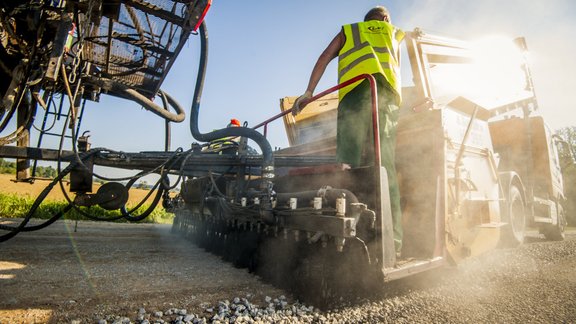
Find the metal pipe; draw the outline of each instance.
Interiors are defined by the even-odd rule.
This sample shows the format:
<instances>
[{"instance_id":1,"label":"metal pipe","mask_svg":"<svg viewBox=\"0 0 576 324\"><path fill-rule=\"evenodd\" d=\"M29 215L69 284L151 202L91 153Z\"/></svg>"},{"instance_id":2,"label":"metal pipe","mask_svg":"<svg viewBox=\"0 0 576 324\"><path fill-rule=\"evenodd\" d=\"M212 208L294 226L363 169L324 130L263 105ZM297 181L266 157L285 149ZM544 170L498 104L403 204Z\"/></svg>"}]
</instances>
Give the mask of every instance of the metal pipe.
<instances>
[{"instance_id":1,"label":"metal pipe","mask_svg":"<svg viewBox=\"0 0 576 324\"><path fill-rule=\"evenodd\" d=\"M460 146L457 157L454 163L454 167L456 187L455 199L456 201L455 205L455 209L459 212L460 204L460 170L459 165L463 157L465 150L467 141L478 111L479 107L476 105L473 112L471 116L466 130L461 143Z\"/></svg>"},{"instance_id":2,"label":"metal pipe","mask_svg":"<svg viewBox=\"0 0 576 324\"><path fill-rule=\"evenodd\" d=\"M308 101L303 101L303 107L307 106L306 105L339 89L347 86L361 80L366 79L370 79L370 78L374 79L372 75L367 74L363 74L355 77L342 83L332 87L311 97ZM266 128L269 123L288 114L292 112L292 109L288 109L252 127L252 129L257 129L263 126ZM371 89L375 89L375 82L371 82Z\"/></svg>"},{"instance_id":3,"label":"metal pipe","mask_svg":"<svg viewBox=\"0 0 576 324\"><path fill-rule=\"evenodd\" d=\"M375 162L375 166L380 167L381 165L381 156L379 130L379 116L378 109L377 90L375 78L371 75L366 74L366 78L369 80L370 84L372 105L372 120L373 126L374 146Z\"/></svg>"}]
</instances>

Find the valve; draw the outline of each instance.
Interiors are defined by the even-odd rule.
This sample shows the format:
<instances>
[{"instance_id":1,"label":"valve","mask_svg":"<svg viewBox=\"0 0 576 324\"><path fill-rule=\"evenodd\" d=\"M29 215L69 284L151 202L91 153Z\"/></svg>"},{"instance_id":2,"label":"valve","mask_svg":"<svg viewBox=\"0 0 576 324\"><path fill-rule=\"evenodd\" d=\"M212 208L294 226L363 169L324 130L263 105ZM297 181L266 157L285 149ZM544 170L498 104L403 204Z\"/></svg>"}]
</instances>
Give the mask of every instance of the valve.
<instances>
[{"instance_id":1,"label":"valve","mask_svg":"<svg viewBox=\"0 0 576 324\"><path fill-rule=\"evenodd\" d=\"M90 132L88 131L86 131L78 138L77 143L77 147L79 152L86 152L91 149L90 148L91 144L88 139L89 139L90 135L85 135Z\"/></svg>"}]
</instances>

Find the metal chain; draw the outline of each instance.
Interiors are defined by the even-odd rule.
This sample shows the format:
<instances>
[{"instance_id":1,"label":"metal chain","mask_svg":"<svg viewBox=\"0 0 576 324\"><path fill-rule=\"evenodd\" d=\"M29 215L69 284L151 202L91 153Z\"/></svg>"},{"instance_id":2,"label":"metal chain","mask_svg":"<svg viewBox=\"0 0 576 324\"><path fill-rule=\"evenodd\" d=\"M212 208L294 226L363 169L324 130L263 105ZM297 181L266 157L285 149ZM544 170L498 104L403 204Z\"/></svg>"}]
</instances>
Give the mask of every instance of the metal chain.
<instances>
[{"instance_id":1,"label":"metal chain","mask_svg":"<svg viewBox=\"0 0 576 324\"><path fill-rule=\"evenodd\" d=\"M76 82L77 74L78 69L82 60L83 46L83 42L80 42L74 58L71 65L71 72L68 78L69 83L74 83Z\"/></svg>"},{"instance_id":2,"label":"metal chain","mask_svg":"<svg viewBox=\"0 0 576 324\"><path fill-rule=\"evenodd\" d=\"M73 60L71 66L71 72L67 80L71 83L75 83L77 78L77 74L80 73L79 68L82 61L83 54L84 38L88 35L90 26L91 16L92 11L96 3L96 0L89 0L88 3L87 10L82 21L80 21L81 26L80 30L82 34L78 33L78 48L76 52L76 55Z\"/></svg>"}]
</instances>

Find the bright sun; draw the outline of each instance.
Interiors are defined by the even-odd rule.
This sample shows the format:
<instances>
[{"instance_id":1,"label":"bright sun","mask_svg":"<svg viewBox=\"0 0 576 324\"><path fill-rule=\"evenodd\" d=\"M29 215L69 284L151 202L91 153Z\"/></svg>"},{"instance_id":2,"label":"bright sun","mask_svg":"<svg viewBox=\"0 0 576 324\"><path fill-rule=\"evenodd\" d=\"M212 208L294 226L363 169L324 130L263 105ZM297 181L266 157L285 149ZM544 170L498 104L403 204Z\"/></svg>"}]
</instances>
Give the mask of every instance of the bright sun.
<instances>
[{"instance_id":1,"label":"bright sun","mask_svg":"<svg viewBox=\"0 0 576 324\"><path fill-rule=\"evenodd\" d=\"M513 40L499 36L492 36L470 43L469 52L470 63L462 64L440 64L430 67L436 98L444 98L447 102L458 96L462 96L486 108L492 108L530 96L531 92L527 90L527 83L526 74L523 68L527 62L526 53L519 48Z\"/></svg>"}]
</instances>

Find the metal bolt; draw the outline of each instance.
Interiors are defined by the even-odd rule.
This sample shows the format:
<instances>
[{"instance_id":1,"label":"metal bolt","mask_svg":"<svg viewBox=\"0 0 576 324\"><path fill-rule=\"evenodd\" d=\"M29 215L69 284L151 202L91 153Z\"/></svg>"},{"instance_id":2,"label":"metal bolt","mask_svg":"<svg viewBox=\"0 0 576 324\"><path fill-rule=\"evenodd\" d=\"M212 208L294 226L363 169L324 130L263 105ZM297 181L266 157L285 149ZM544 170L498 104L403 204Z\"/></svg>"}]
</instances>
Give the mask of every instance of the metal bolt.
<instances>
[{"instance_id":1,"label":"metal bolt","mask_svg":"<svg viewBox=\"0 0 576 324\"><path fill-rule=\"evenodd\" d=\"M336 238L336 247L338 252L342 252L345 242L345 238Z\"/></svg>"},{"instance_id":2,"label":"metal bolt","mask_svg":"<svg viewBox=\"0 0 576 324\"><path fill-rule=\"evenodd\" d=\"M322 198L320 197L314 197L313 204L315 210L318 210L322 209Z\"/></svg>"},{"instance_id":3,"label":"metal bolt","mask_svg":"<svg viewBox=\"0 0 576 324\"><path fill-rule=\"evenodd\" d=\"M290 208L291 209L293 210L297 208L297 198L290 198L289 202Z\"/></svg>"},{"instance_id":4,"label":"metal bolt","mask_svg":"<svg viewBox=\"0 0 576 324\"><path fill-rule=\"evenodd\" d=\"M346 212L346 199L344 198L337 198L336 201L336 216L340 217L344 217Z\"/></svg>"}]
</instances>

